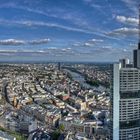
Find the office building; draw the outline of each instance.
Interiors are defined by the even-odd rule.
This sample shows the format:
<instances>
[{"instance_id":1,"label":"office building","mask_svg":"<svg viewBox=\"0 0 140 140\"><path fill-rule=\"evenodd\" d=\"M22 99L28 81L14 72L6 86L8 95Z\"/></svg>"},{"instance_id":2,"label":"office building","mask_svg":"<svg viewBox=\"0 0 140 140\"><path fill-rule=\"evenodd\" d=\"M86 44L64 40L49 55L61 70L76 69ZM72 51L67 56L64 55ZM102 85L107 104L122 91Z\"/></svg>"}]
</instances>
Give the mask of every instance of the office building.
<instances>
[{"instance_id":1,"label":"office building","mask_svg":"<svg viewBox=\"0 0 140 140\"><path fill-rule=\"evenodd\" d=\"M60 72L61 68L61 64L62 63L58 62L58 69Z\"/></svg>"},{"instance_id":2,"label":"office building","mask_svg":"<svg viewBox=\"0 0 140 140\"><path fill-rule=\"evenodd\" d=\"M112 84L111 89L113 94L111 96L111 118L110 125L111 123L110 134L110 140L140 140L140 41L139 39L138 49L134 50L133 57L133 67L126 67L126 62L127 61L123 60L119 63L113 65L112 68Z\"/></svg>"},{"instance_id":3,"label":"office building","mask_svg":"<svg viewBox=\"0 0 140 140\"><path fill-rule=\"evenodd\" d=\"M111 139L116 140L140 140L140 69L136 68L121 67L121 65L119 62L118 64L114 64L113 69L112 89L113 95L112 93L111 100L111 109L112 107L111 116L111 122L112 126L111 135Z\"/></svg>"},{"instance_id":4,"label":"office building","mask_svg":"<svg viewBox=\"0 0 140 140\"><path fill-rule=\"evenodd\" d=\"M121 65L121 67L127 67L128 64L129 66L129 59L127 58L125 59L120 59L119 61Z\"/></svg>"},{"instance_id":5,"label":"office building","mask_svg":"<svg viewBox=\"0 0 140 140\"><path fill-rule=\"evenodd\" d=\"M138 49L137 49L133 51L133 55L134 67L139 68L140 68L140 6L139 8L139 38Z\"/></svg>"},{"instance_id":6,"label":"office building","mask_svg":"<svg viewBox=\"0 0 140 140\"><path fill-rule=\"evenodd\" d=\"M133 55L134 65L135 68L140 68L140 42L139 44L139 48L133 51Z\"/></svg>"}]
</instances>

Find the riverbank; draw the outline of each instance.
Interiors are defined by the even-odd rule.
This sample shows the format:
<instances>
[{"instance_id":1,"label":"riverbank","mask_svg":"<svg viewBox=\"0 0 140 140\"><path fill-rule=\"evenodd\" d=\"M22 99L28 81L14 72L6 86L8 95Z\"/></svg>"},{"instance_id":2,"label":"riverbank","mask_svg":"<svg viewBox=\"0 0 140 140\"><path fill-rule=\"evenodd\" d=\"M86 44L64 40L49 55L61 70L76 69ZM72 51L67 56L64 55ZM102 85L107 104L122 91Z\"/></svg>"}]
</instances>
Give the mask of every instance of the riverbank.
<instances>
[{"instance_id":1,"label":"riverbank","mask_svg":"<svg viewBox=\"0 0 140 140\"><path fill-rule=\"evenodd\" d=\"M74 71L75 70L65 68L64 71L65 71L70 74L73 80L79 82L83 88L90 89L102 92L106 90L106 87L103 86L99 84L98 86L95 86L87 82L84 75L83 76L80 72Z\"/></svg>"}]
</instances>

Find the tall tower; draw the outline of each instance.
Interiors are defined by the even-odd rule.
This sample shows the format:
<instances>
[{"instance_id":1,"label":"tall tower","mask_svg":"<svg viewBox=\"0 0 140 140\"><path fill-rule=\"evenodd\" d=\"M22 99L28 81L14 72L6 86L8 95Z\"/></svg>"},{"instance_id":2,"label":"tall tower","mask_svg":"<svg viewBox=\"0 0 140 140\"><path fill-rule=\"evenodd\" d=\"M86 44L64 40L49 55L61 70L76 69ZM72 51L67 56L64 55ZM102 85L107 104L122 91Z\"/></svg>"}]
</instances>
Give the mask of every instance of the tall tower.
<instances>
[{"instance_id":1,"label":"tall tower","mask_svg":"<svg viewBox=\"0 0 140 140\"><path fill-rule=\"evenodd\" d=\"M61 64L62 63L58 62L58 69L60 72L61 68Z\"/></svg>"},{"instance_id":2,"label":"tall tower","mask_svg":"<svg viewBox=\"0 0 140 140\"><path fill-rule=\"evenodd\" d=\"M111 106L111 136L110 140L140 140L140 70L139 68L125 67L121 67L121 65L119 62L118 64L114 64L112 70L113 74L112 81L112 87Z\"/></svg>"},{"instance_id":3,"label":"tall tower","mask_svg":"<svg viewBox=\"0 0 140 140\"><path fill-rule=\"evenodd\" d=\"M134 67L127 67L123 66L123 63L118 63L113 65L112 70L112 86L111 91L112 89L111 100L111 118L110 125L111 123L110 136L110 140L140 140L140 13L139 15L139 36L138 49L134 51ZM139 14L140 12L140 7L139 9Z\"/></svg>"},{"instance_id":4,"label":"tall tower","mask_svg":"<svg viewBox=\"0 0 140 140\"><path fill-rule=\"evenodd\" d=\"M138 32L139 36L137 37L139 37L138 42L138 49L134 50L133 53L133 57L134 67L136 68L140 68L140 4L139 7L139 23L138 30L139 28Z\"/></svg>"}]
</instances>

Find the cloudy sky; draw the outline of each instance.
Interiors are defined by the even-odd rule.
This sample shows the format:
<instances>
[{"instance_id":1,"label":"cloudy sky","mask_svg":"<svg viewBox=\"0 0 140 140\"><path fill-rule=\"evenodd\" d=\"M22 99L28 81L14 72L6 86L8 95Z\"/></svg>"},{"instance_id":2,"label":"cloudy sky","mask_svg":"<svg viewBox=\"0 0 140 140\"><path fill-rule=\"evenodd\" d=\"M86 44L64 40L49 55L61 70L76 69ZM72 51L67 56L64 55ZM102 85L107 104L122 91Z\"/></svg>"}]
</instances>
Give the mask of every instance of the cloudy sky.
<instances>
[{"instance_id":1,"label":"cloudy sky","mask_svg":"<svg viewBox=\"0 0 140 140\"><path fill-rule=\"evenodd\" d=\"M99 62L106 61L117 61L119 58L126 57L132 58L132 50L137 47L138 37L138 0L0 0L0 61L28 61L32 60L39 61L86 61Z\"/></svg>"}]
</instances>

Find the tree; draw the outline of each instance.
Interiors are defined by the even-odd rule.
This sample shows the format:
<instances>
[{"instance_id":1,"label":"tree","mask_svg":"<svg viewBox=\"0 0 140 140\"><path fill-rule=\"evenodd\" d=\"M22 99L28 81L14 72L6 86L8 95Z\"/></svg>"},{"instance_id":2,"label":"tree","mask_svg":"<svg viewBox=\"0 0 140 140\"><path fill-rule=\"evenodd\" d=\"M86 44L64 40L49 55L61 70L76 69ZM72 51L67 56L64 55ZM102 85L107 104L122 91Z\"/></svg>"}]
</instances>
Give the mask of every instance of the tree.
<instances>
[{"instance_id":1,"label":"tree","mask_svg":"<svg viewBox=\"0 0 140 140\"><path fill-rule=\"evenodd\" d=\"M52 139L54 140L58 140L59 135L60 137L60 132L57 130L53 132L52 135Z\"/></svg>"},{"instance_id":2,"label":"tree","mask_svg":"<svg viewBox=\"0 0 140 140\"><path fill-rule=\"evenodd\" d=\"M64 132L65 128L63 124L60 124L59 127L60 132Z\"/></svg>"}]
</instances>

